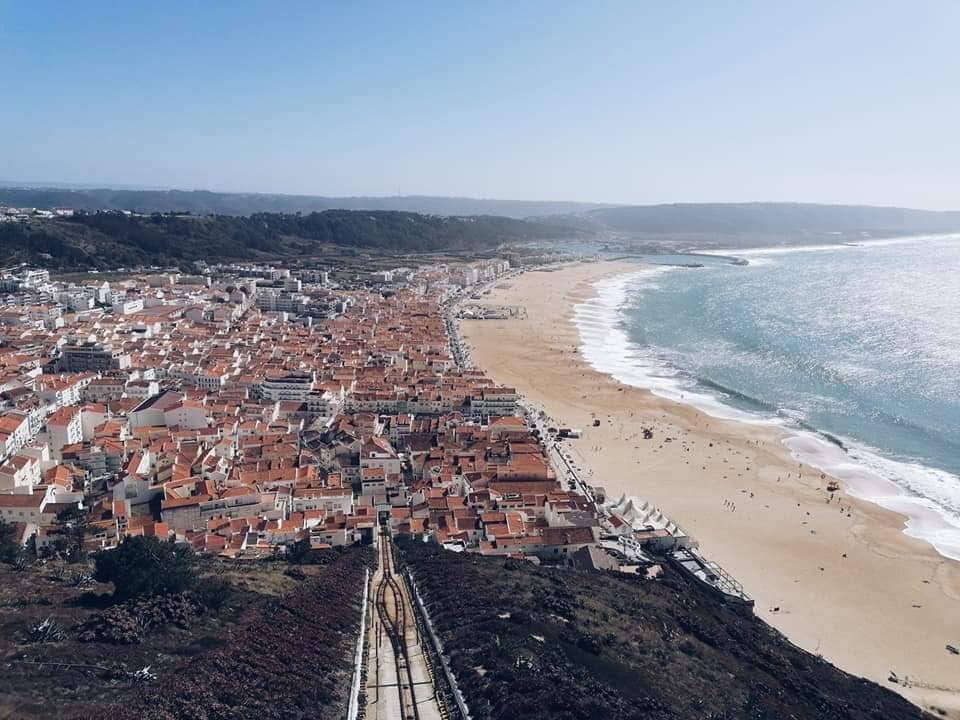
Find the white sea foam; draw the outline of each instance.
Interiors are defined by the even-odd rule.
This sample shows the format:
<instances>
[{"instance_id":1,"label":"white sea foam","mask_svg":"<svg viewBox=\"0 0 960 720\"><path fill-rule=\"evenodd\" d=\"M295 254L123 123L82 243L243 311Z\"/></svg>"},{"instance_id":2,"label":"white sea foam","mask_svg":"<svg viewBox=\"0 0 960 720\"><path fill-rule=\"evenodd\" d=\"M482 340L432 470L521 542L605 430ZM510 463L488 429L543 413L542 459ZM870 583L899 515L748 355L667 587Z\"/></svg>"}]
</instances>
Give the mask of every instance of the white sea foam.
<instances>
[{"instance_id":1,"label":"white sea foam","mask_svg":"<svg viewBox=\"0 0 960 720\"><path fill-rule=\"evenodd\" d=\"M906 517L904 532L908 535L928 542L943 556L960 561L960 478L947 472L915 463L902 462L884 457L875 449L840 438L844 449L815 433L797 428L802 416L782 410L777 418L734 408L696 386L695 381L669 366L650 349L630 341L624 328L623 311L631 292L648 292L656 287L656 278L668 272L685 271L671 266L654 266L597 282L594 296L574 308L574 318L580 334L582 355L591 366L623 383L644 388L663 398L691 405L713 417L755 424L781 425L787 432L784 442L795 458L844 482L852 496L872 502Z\"/></svg>"},{"instance_id":2,"label":"white sea foam","mask_svg":"<svg viewBox=\"0 0 960 720\"><path fill-rule=\"evenodd\" d=\"M956 239L960 239L960 233L945 233L943 234L932 234L876 239L866 237L858 240L848 242L800 245L791 245L753 248L744 249L740 248L723 248L701 251L701 254L725 257L734 256L747 258L751 264L766 264L762 258L799 253L817 252L848 249L852 250L864 247L877 247L909 244L928 241Z\"/></svg>"},{"instance_id":3,"label":"white sea foam","mask_svg":"<svg viewBox=\"0 0 960 720\"><path fill-rule=\"evenodd\" d=\"M655 278L665 273L685 270L672 266L653 266L639 271L602 280L595 284L595 296L575 306L574 315L581 339L581 352L586 361L596 370L612 376L620 382L648 389L656 395L668 399L693 405L715 417L756 424L782 424L782 419L764 417L725 405L716 398L695 388L693 382L663 362L651 350L630 341L623 327L622 310L627 299L628 289L645 292L656 288Z\"/></svg>"},{"instance_id":4,"label":"white sea foam","mask_svg":"<svg viewBox=\"0 0 960 720\"><path fill-rule=\"evenodd\" d=\"M784 443L796 458L844 482L850 495L872 502L906 517L904 532L908 535L929 542L941 555L960 561L960 515L957 511L956 500L960 491L960 479L949 473L916 463L901 462L884 457L875 450L862 445L844 443L845 450L812 433L798 431L785 438Z\"/></svg>"}]
</instances>

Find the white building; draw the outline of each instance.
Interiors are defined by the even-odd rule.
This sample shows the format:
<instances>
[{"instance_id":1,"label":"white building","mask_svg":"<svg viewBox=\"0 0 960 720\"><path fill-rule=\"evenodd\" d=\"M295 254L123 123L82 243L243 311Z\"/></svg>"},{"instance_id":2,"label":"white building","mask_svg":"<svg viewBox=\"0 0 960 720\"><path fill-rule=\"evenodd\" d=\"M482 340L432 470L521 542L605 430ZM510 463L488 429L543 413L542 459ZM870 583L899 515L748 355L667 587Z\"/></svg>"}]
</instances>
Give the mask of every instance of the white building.
<instances>
[{"instance_id":1,"label":"white building","mask_svg":"<svg viewBox=\"0 0 960 720\"><path fill-rule=\"evenodd\" d=\"M164 423L167 427L177 427L181 429L202 429L208 427L211 422L207 408L199 402L190 400L181 400L180 402L163 411Z\"/></svg>"},{"instance_id":2,"label":"white building","mask_svg":"<svg viewBox=\"0 0 960 720\"><path fill-rule=\"evenodd\" d=\"M30 523L40 525L43 510L52 497L49 489L45 492L40 491L28 493L21 492L6 494L0 494L0 519L8 523Z\"/></svg>"},{"instance_id":3,"label":"white building","mask_svg":"<svg viewBox=\"0 0 960 720\"><path fill-rule=\"evenodd\" d=\"M81 442L83 438L81 411L77 406L68 406L58 410L47 419L47 428L50 441L50 448L52 452L58 455L64 446Z\"/></svg>"},{"instance_id":4,"label":"white building","mask_svg":"<svg viewBox=\"0 0 960 720\"><path fill-rule=\"evenodd\" d=\"M255 300L255 305L258 309L270 312L286 312L300 314L305 310L309 302L306 296L298 293L293 293L272 288L260 288L257 293Z\"/></svg>"},{"instance_id":5,"label":"white building","mask_svg":"<svg viewBox=\"0 0 960 720\"><path fill-rule=\"evenodd\" d=\"M95 306L94 297L92 293L83 289L76 288L58 293L57 300L71 311L79 311L92 309Z\"/></svg>"},{"instance_id":6,"label":"white building","mask_svg":"<svg viewBox=\"0 0 960 720\"><path fill-rule=\"evenodd\" d=\"M312 417L325 418L332 418L338 414L343 404L343 399L342 394L325 390L322 392L312 392L308 394L305 400L308 414Z\"/></svg>"},{"instance_id":7,"label":"white building","mask_svg":"<svg viewBox=\"0 0 960 720\"><path fill-rule=\"evenodd\" d=\"M260 381L257 390L261 398L273 401L288 401L305 402L313 391L314 377L312 373L289 373L283 376L267 377Z\"/></svg>"},{"instance_id":8,"label":"white building","mask_svg":"<svg viewBox=\"0 0 960 720\"><path fill-rule=\"evenodd\" d=\"M49 271L44 269L30 269L24 271L21 276L23 285L29 288L35 288L43 285L49 283L50 277Z\"/></svg>"},{"instance_id":9,"label":"white building","mask_svg":"<svg viewBox=\"0 0 960 720\"><path fill-rule=\"evenodd\" d=\"M338 513L351 514L353 504L353 494L351 488L294 488L290 503L290 512L305 512L311 510L322 510L333 514Z\"/></svg>"},{"instance_id":10,"label":"white building","mask_svg":"<svg viewBox=\"0 0 960 720\"><path fill-rule=\"evenodd\" d=\"M120 302L114 303L112 305L112 309L115 314L126 315L136 313L142 311L144 308L144 300L140 298L129 300L125 299Z\"/></svg>"},{"instance_id":11,"label":"white building","mask_svg":"<svg viewBox=\"0 0 960 720\"><path fill-rule=\"evenodd\" d=\"M31 492L34 486L40 484L42 478L40 461L36 458L22 454L18 454L9 459L0 466L0 492Z\"/></svg>"},{"instance_id":12,"label":"white building","mask_svg":"<svg viewBox=\"0 0 960 720\"><path fill-rule=\"evenodd\" d=\"M0 458L7 457L14 454L30 441L33 436L29 414L18 411L10 411L0 416Z\"/></svg>"},{"instance_id":13,"label":"white building","mask_svg":"<svg viewBox=\"0 0 960 720\"><path fill-rule=\"evenodd\" d=\"M489 416L496 416L505 417L515 415L519 398L515 389L503 387L482 388L479 394L472 397L470 402L471 412L474 417Z\"/></svg>"},{"instance_id":14,"label":"white building","mask_svg":"<svg viewBox=\"0 0 960 720\"><path fill-rule=\"evenodd\" d=\"M72 381L63 381L56 379L41 383L37 391L38 398L55 409L80 403L89 384L94 378L88 375L78 377Z\"/></svg>"},{"instance_id":15,"label":"white building","mask_svg":"<svg viewBox=\"0 0 960 720\"><path fill-rule=\"evenodd\" d=\"M181 402L183 396L177 392L167 391L146 399L128 413L128 423L131 429L142 427L156 427L165 425L165 411L175 406Z\"/></svg>"},{"instance_id":16,"label":"white building","mask_svg":"<svg viewBox=\"0 0 960 720\"><path fill-rule=\"evenodd\" d=\"M374 437L362 444L360 456L360 469L377 468L382 470L385 476L399 474L402 470L402 461L395 450L384 437Z\"/></svg>"}]
</instances>

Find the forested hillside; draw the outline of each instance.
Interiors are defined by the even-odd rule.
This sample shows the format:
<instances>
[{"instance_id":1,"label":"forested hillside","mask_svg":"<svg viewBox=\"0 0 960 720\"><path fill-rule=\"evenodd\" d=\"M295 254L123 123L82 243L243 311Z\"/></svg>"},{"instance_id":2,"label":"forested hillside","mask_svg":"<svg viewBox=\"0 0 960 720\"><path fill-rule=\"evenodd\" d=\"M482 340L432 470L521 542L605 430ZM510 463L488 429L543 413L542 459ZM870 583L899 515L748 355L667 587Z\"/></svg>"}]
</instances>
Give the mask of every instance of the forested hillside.
<instances>
[{"instance_id":1,"label":"forested hillside","mask_svg":"<svg viewBox=\"0 0 960 720\"><path fill-rule=\"evenodd\" d=\"M71 217L0 223L0 263L29 262L56 268L111 268L144 265L166 265L199 260L210 262L309 255L326 245L376 249L400 252L483 249L507 242L547 239L573 235L575 231L544 224L493 216L445 217L400 212L332 210L304 215L258 213L249 217L223 215L197 216L186 214L127 215L115 212L79 213Z\"/></svg>"}]
</instances>

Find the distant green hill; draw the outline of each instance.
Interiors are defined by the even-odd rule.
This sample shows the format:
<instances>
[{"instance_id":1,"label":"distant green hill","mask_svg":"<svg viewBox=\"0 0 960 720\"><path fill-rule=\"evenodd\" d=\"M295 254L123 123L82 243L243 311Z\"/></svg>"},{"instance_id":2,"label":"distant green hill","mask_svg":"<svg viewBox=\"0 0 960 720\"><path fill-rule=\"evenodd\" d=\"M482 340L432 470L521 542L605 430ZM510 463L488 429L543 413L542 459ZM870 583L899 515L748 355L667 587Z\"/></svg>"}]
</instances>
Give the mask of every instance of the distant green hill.
<instances>
[{"instance_id":1,"label":"distant green hill","mask_svg":"<svg viewBox=\"0 0 960 720\"><path fill-rule=\"evenodd\" d=\"M960 231L960 211L941 212L885 207L791 203L685 204L615 207L592 210L575 216L580 220L588 220L604 228L621 232L650 234L707 233L742 234L769 233L797 235L835 233L845 234L863 232L878 234L937 233Z\"/></svg>"},{"instance_id":2,"label":"distant green hill","mask_svg":"<svg viewBox=\"0 0 960 720\"><path fill-rule=\"evenodd\" d=\"M255 213L307 213L335 209L402 211L451 216L492 215L516 218L575 213L606 206L594 203L523 201L427 196L347 197L246 193L226 193L201 190L133 190L125 189L6 187L0 182L0 205L47 209L59 207L89 210L127 210L144 213L163 212L190 212L198 214L249 215Z\"/></svg>"},{"instance_id":3,"label":"distant green hill","mask_svg":"<svg viewBox=\"0 0 960 720\"><path fill-rule=\"evenodd\" d=\"M221 215L170 215L130 216L115 212L81 213L72 217L0 223L0 263L29 262L64 269L128 267L142 265L168 265L199 260L210 262L291 256L310 256L326 245L399 252L476 250L495 247L505 242L544 240L575 235L575 231L542 223L488 216L444 217L401 212L332 210L304 215L260 213L248 217Z\"/></svg>"}]
</instances>

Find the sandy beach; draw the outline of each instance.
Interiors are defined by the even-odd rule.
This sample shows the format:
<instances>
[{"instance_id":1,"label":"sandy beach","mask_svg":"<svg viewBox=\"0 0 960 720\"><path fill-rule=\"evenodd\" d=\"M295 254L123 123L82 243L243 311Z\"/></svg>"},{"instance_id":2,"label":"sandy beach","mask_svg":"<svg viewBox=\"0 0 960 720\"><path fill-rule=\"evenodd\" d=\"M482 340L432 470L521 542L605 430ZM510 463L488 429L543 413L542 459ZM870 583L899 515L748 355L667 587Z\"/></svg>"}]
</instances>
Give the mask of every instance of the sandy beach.
<instances>
[{"instance_id":1,"label":"sandy beach","mask_svg":"<svg viewBox=\"0 0 960 720\"><path fill-rule=\"evenodd\" d=\"M814 468L799 464L782 444L783 432L775 427L718 420L695 409L619 383L585 365L578 351L580 340L572 315L575 304L592 295L594 282L603 277L641 269L634 263L607 262L566 266L553 271L532 271L503 282L483 300L489 304L523 306L526 315L515 319L466 321L461 325L475 362L499 382L514 387L563 425L585 429L581 439L570 442L582 458L589 482L605 487L608 496L637 495L658 506L699 541L702 552L737 578L756 602L756 614L806 650L818 653L844 670L873 680L943 717L960 718L960 656L949 654L944 645L960 646L960 562L944 559L928 544L903 534L903 517L839 491L830 503L829 479ZM653 427L653 440L643 440L642 427ZM897 684L887 681L892 671L901 681Z\"/></svg>"}]
</instances>

